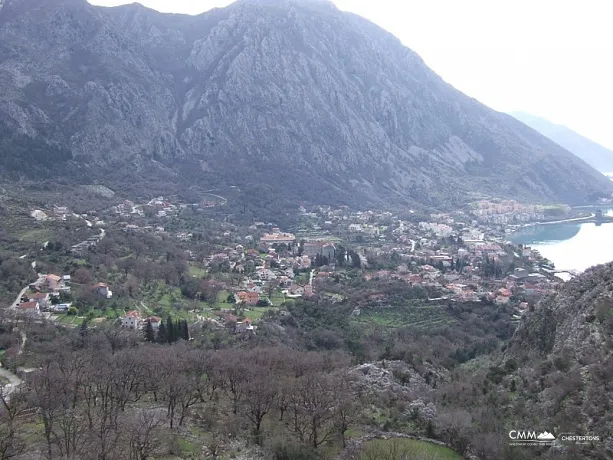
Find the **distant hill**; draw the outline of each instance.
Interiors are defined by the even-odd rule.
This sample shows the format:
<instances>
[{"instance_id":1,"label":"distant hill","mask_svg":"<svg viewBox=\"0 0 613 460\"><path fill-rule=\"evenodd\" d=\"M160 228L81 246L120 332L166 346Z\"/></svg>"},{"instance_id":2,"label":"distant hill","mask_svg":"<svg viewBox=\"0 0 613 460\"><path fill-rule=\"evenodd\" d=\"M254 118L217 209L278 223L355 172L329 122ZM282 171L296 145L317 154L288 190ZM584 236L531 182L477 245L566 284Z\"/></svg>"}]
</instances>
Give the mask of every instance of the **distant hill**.
<instances>
[{"instance_id":1,"label":"distant hill","mask_svg":"<svg viewBox=\"0 0 613 460\"><path fill-rule=\"evenodd\" d=\"M310 0L239 0L227 7L195 16L163 14L135 4L112 8L95 7L82 0L5 0L0 9L0 169L15 179L46 180L68 179L82 183L104 183L120 193L144 181L153 186L198 184L210 190L226 184L239 186L259 203L281 200L364 206L417 204L448 207L484 197L514 198L528 201L582 203L613 192L613 183L575 156L508 115L494 111L453 88L426 66L422 59L392 35L363 18L338 10L331 2Z\"/></svg>"},{"instance_id":2,"label":"distant hill","mask_svg":"<svg viewBox=\"0 0 613 460\"><path fill-rule=\"evenodd\" d=\"M542 134L576 155L597 170L604 173L613 173L613 150L608 149L597 143L583 136L564 126L557 125L545 119L523 112L513 112L511 115Z\"/></svg>"}]
</instances>

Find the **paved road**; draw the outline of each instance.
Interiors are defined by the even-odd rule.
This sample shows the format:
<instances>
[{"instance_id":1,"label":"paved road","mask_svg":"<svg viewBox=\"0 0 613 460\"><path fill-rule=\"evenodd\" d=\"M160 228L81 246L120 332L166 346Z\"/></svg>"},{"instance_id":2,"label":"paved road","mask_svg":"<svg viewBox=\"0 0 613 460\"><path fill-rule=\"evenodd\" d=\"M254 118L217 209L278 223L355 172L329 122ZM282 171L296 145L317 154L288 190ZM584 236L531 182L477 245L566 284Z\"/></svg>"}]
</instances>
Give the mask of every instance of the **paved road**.
<instances>
[{"instance_id":1,"label":"paved road","mask_svg":"<svg viewBox=\"0 0 613 460\"><path fill-rule=\"evenodd\" d=\"M28 286L27 286L21 290L16 299L11 305L9 308L9 309L13 309L13 310L17 308L19 304L22 297L28 289Z\"/></svg>"},{"instance_id":2,"label":"paved road","mask_svg":"<svg viewBox=\"0 0 613 460\"><path fill-rule=\"evenodd\" d=\"M8 308L13 310L17 308L19 304L22 297L28 289L29 285L22 289L11 306ZM38 281L42 283L43 278L39 276Z\"/></svg>"}]
</instances>

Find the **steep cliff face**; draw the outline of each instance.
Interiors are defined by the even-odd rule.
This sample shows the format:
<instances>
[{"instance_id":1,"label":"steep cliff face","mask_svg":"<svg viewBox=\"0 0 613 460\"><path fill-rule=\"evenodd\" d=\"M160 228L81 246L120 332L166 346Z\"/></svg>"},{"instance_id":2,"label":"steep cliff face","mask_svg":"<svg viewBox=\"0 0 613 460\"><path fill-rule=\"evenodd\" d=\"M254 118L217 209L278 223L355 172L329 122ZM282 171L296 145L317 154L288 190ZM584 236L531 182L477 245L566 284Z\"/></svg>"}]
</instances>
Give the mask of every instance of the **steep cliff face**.
<instances>
[{"instance_id":1,"label":"steep cliff face","mask_svg":"<svg viewBox=\"0 0 613 460\"><path fill-rule=\"evenodd\" d=\"M538 426L546 425L556 430L556 434L569 433L580 435L599 435L602 441L582 446L573 446L579 456L573 458L608 458L613 452L613 440L609 439L613 421L613 387L611 383L613 378L613 264L606 264L589 270L581 276L565 284L557 294L545 299L521 322L505 354L505 359L518 366L518 371L513 375L518 391L512 411L517 422L522 421Z\"/></svg>"},{"instance_id":2,"label":"steep cliff face","mask_svg":"<svg viewBox=\"0 0 613 460\"><path fill-rule=\"evenodd\" d=\"M77 168L87 177L129 169L135 172L153 169L179 174L182 181L195 182L223 178L246 185L267 184L270 191L307 199L343 200L353 202L416 202L435 204L459 202L487 194L537 200L581 202L596 194L611 194L613 185L576 157L507 115L497 113L452 88L428 68L419 57L392 36L362 18L338 11L330 2L310 0L246 0L198 16L164 15L136 5L114 8L95 8L83 0L6 0L0 14L0 124L16 135L39 139L71 154L64 160L69 168Z\"/></svg>"}]
</instances>

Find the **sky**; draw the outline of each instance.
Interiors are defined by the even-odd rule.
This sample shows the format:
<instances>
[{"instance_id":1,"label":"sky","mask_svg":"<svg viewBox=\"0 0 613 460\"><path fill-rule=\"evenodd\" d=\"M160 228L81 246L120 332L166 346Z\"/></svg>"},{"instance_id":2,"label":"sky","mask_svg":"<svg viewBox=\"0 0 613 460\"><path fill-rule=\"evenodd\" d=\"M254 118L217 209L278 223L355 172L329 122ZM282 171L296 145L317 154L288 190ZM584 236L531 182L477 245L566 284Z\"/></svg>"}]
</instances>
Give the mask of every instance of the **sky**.
<instances>
[{"instance_id":1,"label":"sky","mask_svg":"<svg viewBox=\"0 0 613 460\"><path fill-rule=\"evenodd\" d=\"M609 0L332 0L340 9L361 15L392 33L423 58L427 65L453 86L496 110L505 112L524 111L568 127L613 150L613 28L610 21L613 16L613 1ZM163 12L198 14L215 7L227 6L232 0L139 0L144 5ZM89 0L94 4L112 6L132 2L119 0Z\"/></svg>"}]
</instances>

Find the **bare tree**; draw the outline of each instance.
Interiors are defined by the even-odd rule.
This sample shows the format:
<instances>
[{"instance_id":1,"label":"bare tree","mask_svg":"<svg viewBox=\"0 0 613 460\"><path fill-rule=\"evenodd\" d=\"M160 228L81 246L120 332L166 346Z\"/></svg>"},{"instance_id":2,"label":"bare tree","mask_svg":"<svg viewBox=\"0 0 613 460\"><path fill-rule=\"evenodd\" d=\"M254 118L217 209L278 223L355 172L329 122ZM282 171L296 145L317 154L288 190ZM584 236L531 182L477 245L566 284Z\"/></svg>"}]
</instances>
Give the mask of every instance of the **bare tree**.
<instances>
[{"instance_id":1,"label":"bare tree","mask_svg":"<svg viewBox=\"0 0 613 460\"><path fill-rule=\"evenodd\" d=\"M26 445L22 435L22 424L19 420L18 416L23 408L23 401L22 394L18 391L13 391L10 398L7 390L0 384L0 460L7 460L18 456L24 452Z\"/></svg>"},{"instance_id":2,"label":"bare tree","mask_svg":"<svg viewBox=\"0 0 613 460\"><path fill-rule=\"evenodd\" d=\"M262 367L257 363L251 362L244 375L244 393L242 406L244 414L251 423L253 427L253 434L256 444L261 445L261 428L264 417L270 412L278 392L278 388L274 380L271 380L268 370Z\"/></svg>"},{"instance_id":3,"label":"bare tree","mask_svg":"<svg viewBox=\"0 0 613 460\"><path fill-rule=\"evenodd\" d=\"M122 431L126 433L128 449L127 447L127 460L147 460L153 456L159 454L164 440L162 427L164 423L163 417L156 411L139 410L127 417L122 424L123 429Z\"/></svg>"},{"instance_id":4,"label":"bare tree","mask_svg":"<svg viewBox=\"0 0 613 460\"><path fill-rule=\"evenodd\" d=\"M469 436L472 426L472 418L471 414L464 410L460 409L451 409L451 410L440 412L437 417L437 427L444 435L448 443L457 449L463 454L468 446L470 437Z\"/></svg>"}]
</instances>

